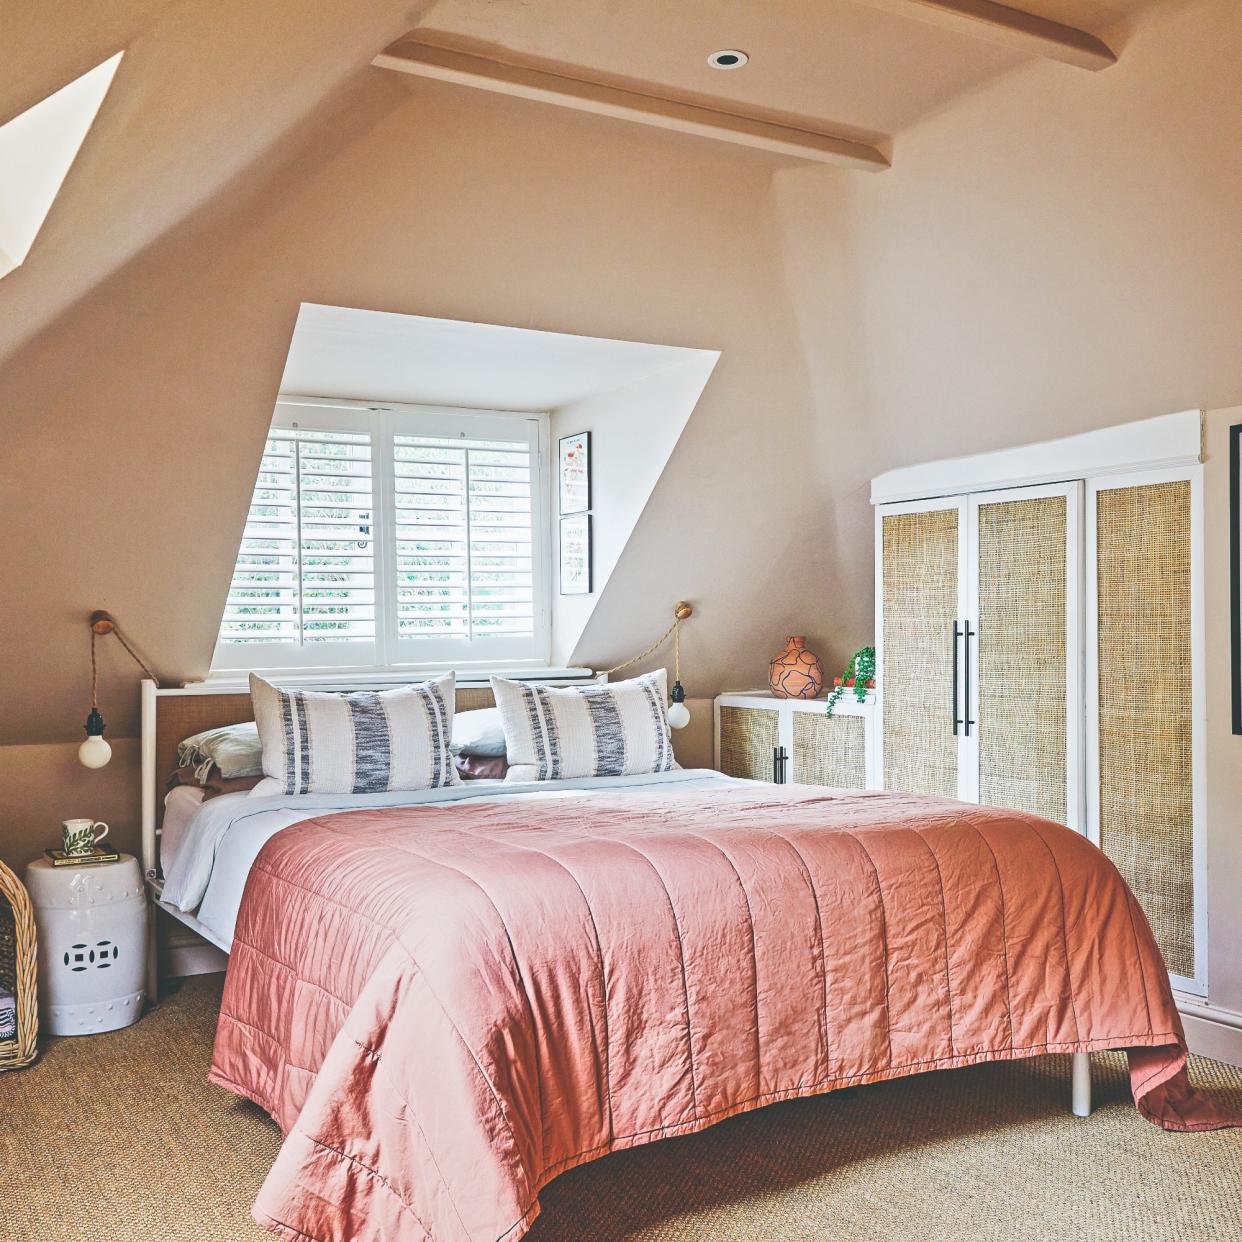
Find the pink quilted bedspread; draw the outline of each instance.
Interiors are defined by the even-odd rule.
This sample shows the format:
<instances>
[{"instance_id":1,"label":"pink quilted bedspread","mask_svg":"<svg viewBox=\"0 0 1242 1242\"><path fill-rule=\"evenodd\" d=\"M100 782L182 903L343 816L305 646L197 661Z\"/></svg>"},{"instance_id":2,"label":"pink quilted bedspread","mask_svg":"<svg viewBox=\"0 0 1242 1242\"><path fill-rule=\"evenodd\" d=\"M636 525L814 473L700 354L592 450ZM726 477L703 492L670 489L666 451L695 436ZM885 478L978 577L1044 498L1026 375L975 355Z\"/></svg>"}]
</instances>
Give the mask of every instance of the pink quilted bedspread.
<instances>
[{"instance_id":1,"label":"pink quilted bedspread","mask_svg":"<svg viewBox=\"0 0 1242 1242\"><path fill-rule=\"evenodd\" d=\"M694 1130L773 1101L939 1068L1046 1053L1126 1047L1137 1108L1166 1129L1204 1129L1237 1121L1188 1086L1182 1030L1159 954L1141 910L1111 863L1080 835L1033 816L911 796L766 786L593 795L579 798L356 811L305 822L278 833L259 854L241 906L210 1078L261 1105L281 1124L286 1140L254 1207L258 1222L294 1242L493 1242L519 1239L538 1214L538 1190L561 1171L611 1151Z\"/></svg>"}]
</instances>

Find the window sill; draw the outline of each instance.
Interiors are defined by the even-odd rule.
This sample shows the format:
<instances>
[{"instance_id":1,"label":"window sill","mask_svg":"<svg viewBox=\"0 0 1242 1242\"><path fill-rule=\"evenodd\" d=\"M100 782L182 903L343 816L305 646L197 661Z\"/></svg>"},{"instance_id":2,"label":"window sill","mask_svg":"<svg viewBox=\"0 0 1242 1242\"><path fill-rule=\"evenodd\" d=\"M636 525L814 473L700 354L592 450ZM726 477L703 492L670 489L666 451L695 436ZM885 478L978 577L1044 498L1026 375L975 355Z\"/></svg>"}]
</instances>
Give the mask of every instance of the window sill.
<instances>
[{"instance_id":1,"label":"window sill","mask_svg":"<svg viewBox=\"0 0 1242 1242\"><path fill-rule=\"evenodd\" d=\"M594 679L596 675L593 670L580 667L556 668L534 663L515 661L491 666L394 666L383 668L344 669L337 667L317 669L252 669L256 674L282 687L327 690L378 689L393 688L426 680L453 670L458 686L487 686L493 674L518 680L535 680L552 684L572 684ZM248 670L221 670L209 674L205 680L184 684L185 691L207 693L248 692Z\"/></svg>"}]
</instances>

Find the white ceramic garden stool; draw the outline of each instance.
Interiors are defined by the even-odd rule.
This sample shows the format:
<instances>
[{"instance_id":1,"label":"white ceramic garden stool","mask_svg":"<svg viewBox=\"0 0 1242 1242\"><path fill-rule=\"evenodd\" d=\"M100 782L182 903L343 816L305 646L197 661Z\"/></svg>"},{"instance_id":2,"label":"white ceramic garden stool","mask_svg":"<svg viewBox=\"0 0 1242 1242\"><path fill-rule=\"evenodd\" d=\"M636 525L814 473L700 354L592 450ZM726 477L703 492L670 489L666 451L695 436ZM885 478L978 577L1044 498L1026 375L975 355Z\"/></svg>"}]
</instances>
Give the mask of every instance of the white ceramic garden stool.
<instances>
[{"instance_id":1,"label":"white ceramic garden stool","mask_svg":"<svg viewBox=\"0 0 1242 1242\"><path fill-rule=\"evenodd\" d=\"M45 1031L54 1035L87 1035L132 1025L140 1016L144 1001L147 907L139 864L133 856L123 854L115 863L55 867L44 858L29 863L24 878L33 908L37 928L39 1010Z\"/></svg>"}]
</instances>

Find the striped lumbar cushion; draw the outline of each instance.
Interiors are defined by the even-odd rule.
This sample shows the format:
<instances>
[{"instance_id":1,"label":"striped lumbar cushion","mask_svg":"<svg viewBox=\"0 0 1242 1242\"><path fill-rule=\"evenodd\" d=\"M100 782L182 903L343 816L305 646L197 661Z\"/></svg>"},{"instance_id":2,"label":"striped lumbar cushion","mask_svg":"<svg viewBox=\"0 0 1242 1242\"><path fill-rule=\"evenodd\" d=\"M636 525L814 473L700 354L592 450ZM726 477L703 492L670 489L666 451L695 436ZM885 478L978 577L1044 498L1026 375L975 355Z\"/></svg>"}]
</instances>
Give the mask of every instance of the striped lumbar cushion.
<instances>
[{"instance_id":1,"label":"striped lumbar cushion","mask_svg":"<svg viewBox=\"0 0 1242 1242\"><path fill-rule=\"evenodd\" d=\"M676 769L666 717L666 677L663 669L629 681L578 688L555 688L492 677L491 682L504 727L509 767L507 781L524 781L661 772Z\"/></svg>"},{"instance_id":2,"label":"striped lumbar cushion","mask_svg":"<svg viewBox=\"0 0 1242 1242\"><path fill-rule=\"evenodd\" d=\"M340 694L280 689L251 673L250 690L261 744L264 774L280 782L283 793L359 793L427 789L459 783L450 749L454 698L454 674L433 680L388 691Z\"/></svg>"}]
</instances>

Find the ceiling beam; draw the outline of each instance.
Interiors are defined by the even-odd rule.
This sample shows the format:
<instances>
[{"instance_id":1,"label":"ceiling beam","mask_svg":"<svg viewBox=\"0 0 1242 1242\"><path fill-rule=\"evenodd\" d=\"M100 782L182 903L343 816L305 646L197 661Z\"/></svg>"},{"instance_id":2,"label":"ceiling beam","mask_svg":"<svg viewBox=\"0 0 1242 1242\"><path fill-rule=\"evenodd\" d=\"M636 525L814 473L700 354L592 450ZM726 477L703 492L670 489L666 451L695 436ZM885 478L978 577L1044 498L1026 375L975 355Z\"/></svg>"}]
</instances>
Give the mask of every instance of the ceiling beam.
<instances>
[{"instance_id":1,"label":"ceiling beam","mask_svg":"<svg viewBox=\"0 0 1242 1242\"><path fill-rule=\"evenodd\" d=\"M989 0L856 0L863 4L959 31L1024 52L1091 70L1104 69L1116 63L1116 56L1101 39L1085 31Z\"/></svg>"},{"instance_id":2,"label":"ceiling beam","mask_svg":"<svg viewBox=\"0 0 1242 1242\"><path fill-rule=\"evenodd\" d=\"M513 97L528 99L802 159L873 171L889 168L889 161L879 150L863 143L820 132L810 131L621 89L590 80L568 77L423 44L407 38L389 47L372 61L375 66Z\"/></svg>"}]
</instances>

